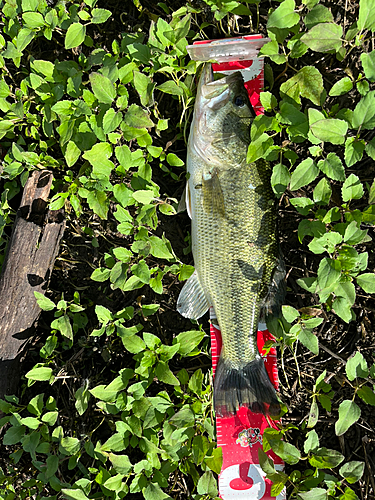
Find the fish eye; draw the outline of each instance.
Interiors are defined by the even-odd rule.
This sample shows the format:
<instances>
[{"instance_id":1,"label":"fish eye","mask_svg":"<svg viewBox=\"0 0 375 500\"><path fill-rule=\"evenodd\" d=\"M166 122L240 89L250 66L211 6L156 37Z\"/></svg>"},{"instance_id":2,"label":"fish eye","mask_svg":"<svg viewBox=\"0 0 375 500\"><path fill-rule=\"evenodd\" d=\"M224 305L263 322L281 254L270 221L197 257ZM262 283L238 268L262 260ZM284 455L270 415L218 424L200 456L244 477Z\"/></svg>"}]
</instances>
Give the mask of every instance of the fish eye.
<instances>
[{"instance_id":1,"label":"fish eye","mask_svg":"<svg viewBox=\"0 0 375 500\"><path fill-rule=\"evenodd\" d=\"M236 97L234 101L235 105L241 107L245 105L245 100L243 96L240 95Z\"/></svg>"}]
</instances>

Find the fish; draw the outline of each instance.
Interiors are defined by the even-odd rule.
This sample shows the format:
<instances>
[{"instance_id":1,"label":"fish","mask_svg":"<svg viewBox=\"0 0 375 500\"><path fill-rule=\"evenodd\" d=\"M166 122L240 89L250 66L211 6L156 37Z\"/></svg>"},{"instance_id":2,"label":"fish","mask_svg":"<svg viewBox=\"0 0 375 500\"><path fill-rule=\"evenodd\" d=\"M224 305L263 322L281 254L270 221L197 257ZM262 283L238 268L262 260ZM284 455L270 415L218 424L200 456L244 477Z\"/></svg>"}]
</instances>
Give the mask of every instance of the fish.
<instances>
[{"instance_id":1,"label":"fish","mask_svg":"<svg viewBox=\"0 0 375 500\"><path fill-rule=\"evenodd\" d=\"M191 221L192 250L195 270L183 287L177 300L177 309L184 317L198 320L213 306L221 331L223 345L214 380L214 405L216 414L224 417L234 415L241 406L246 406L250 411L275 416L280 413L280 404L257 347L257 333L262 304L266 301L278 260L278 245L276 237L276 208L275 199L271 186L271 168L264 159L248 164L246 159L250 138L250 128L254 115L240 71L215 81L211 64L206 62L198 84L193 117L187 147L187 172L186 205Z\"/></svg>"}]
</instances>

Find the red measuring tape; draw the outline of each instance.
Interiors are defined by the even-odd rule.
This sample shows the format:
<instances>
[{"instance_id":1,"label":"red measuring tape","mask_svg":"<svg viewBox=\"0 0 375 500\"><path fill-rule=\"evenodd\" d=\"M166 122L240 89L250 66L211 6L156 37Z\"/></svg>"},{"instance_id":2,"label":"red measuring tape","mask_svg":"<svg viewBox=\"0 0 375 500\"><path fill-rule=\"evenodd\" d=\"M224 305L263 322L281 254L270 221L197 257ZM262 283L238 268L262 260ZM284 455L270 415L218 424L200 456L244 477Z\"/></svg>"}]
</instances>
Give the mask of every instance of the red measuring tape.
<instances>
[{"instance_id":1,"label":"red measuring tape","mask_svg":"<svg viewBox=\"0 0 375 500\"><path fill-rule=\"evenodd\" d=\"M264 430L270 426L269 421L276 428L274 423L261 414L252 413L248 408L241 407L236 415L228 418L216 416L217 445L223 448L223 462L221 472L219 476L219 495L224 500L275 500L271 496L271 481L267 479L259 464L258 451L262 447ZM257 34L231 39L219 40L199 41L188 47L188 51L192 59L203 61L214 59L219 62L212 64L213 72L228 74L240 70L244 79L244 85L249 95L251 105L257 115L263 114L264 110L260 101L260 93L264 85L264 64L263 59L257 57L260 47L269 40ZM264 361L270 380L278 391L278 379L276 349L272 347L268 354L262 353L265 342L276 339L268 332L265 324L259 324L257 341L259 352L264 355ZM210 311L211 324L210 329L213 372L214 376L222 346L222 340L220 331L213 308ZM271 451L266 453L274 462L276 470L281 470L285 467L283 461ZM286 495L284 491L277 496L276 500L286 500Z\"/></svg>"}]
</instances>

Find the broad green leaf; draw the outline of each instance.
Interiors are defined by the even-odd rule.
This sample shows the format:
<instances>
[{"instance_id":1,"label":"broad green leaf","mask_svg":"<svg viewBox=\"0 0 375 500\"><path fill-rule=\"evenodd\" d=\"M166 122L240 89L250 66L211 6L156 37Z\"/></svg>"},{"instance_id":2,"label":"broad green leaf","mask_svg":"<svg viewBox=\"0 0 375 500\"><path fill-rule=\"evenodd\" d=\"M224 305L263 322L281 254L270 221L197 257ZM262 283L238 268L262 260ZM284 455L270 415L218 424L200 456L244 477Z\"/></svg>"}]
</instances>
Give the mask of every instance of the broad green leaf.
<instances>
[{"instance_id":1,"label":"broad green leaf","mask_svg":"<svg viewBox=\"0 0 375 500\"><path fill-rule=\"evenodd\" d=\"M133 103L128 109L124 117L125 123L130 127L138 129L145 128L149 128L154 126L154 124L150 118L149 113L137 105Z\"/></svg>"},{"instance_id":2,"label":"broad green leaf","mask_svg":"<svg viewBox=\"0 0 375 500\"><path fill-rule=\"evenodd\" d=\"M62 496L67 500L89 500L89 499L84 492L80 489L76 489L70 488L72 489L66 489L65 488L61 489Z\"/></svg>"},{"instance_id":3,"label":"broad green leaf","mask_svg":"<svg viewBox=\"0 0 375 500\"><path fill-rule=\"evenodd\" d=\"M178 379L174 376L169 367L167 363L163 361L159 361L157 365L156 366L155 373L158 379L163 382L167 384L169 384L175 386L179 385L179 383Z\"/></svg>"},{"instance_id":4,"label":"broad green leaf","mask_svg":"<svg viewBox=\"0 0 375 500\"><path fill-rule=\"evenodd\" d=\"M363 153L365 149L365 142L362 140L358 140L354 137L348 137L345 143L345 162L348 168L349 168L356 163L362 159Z\"/></svg>"},{"instance_id":5,"label":"broad green leaf","mask_svg":"<svg viewBox=\"0 0 375 500\"><path fill-rule=\"evenodd\" d=\"M107 214L109 206L109 201L105 192L99 191L90 191L87 196L87 201L91 209L103 220L107 218Z\"/></svg>"},{"instance_id":6,"label":"broad green leaf","mask_svg":"<svg viewBox=\"0 0 375 500\"><path fill-rule=\"evenodd\" d=\"M345 170L342 163L340 159L336 154L331 152L327 156L326 160L320 160L318 163L318 168L330 178L339 181L343 182L345 179Z\"/></svg>"},{"instance_id":7,"label":"broad green leaf","mask_svg":"<svg viewBox=\"0 0 375 500\"><path fill-rule=\"evenodd\" d=\"M356 278L357 283L365 292L370 293L375 293L375 273L363 273L365 274L358 275Z\"/></svg>"},{"instance_id":8,"label":"broad green leaf","mask_svg":"<svg viewBox=\"0 0 375 500\"><path fill-rule=\"evenodd\" d=\"M352 127L355 129L359 129L359 128L367 130L373 129L375 126L375 91L369 91L359 102L356 106L353 113L352 120Z\"/></svg>"},{"instance_id":9,"label":"broad green leaf","mask_svg":"<svg viewBox=\"0 0 375 500\"><path fill-rule=\"evenodd\" d=\"M319 446L319 439L318 435L315 430L310 430L306 435L307 438L304 443L304 451L306 454L310 451L312 451L316 450Z\"/></svg>"},{"instance_id":10,"label":"broad green leaf","mask_svg":"<svg viewBox=\"0 0 375 500\"><path fill-rule=\"evenodd\" d=\"M146 205L150 204L155 197L153 191L149 190L139 190L132 193L133 198L139 203Z\"/></svg>"},{"instance_id":11,"label":"broad green leaf","mask_svg":"<svg viewBox=\"0 0 375 500\"><path fill-rule=\"evenodd\" d=\"M91 11L92 17L91 22L95 24L98 24L103 23L111 16L111 12L109 10L100 8L95 8Z\"/></svg>"},{"instance_id":12,"label":"broad green leaf","mask_svg":"<svg viewBox=\"0 0 375 500\"><path fill-rule=\"evenodd\" d=\"M375 32L375 13L373 4L372 0L359 0L359 15L357 23L359 30L369 29Z\"/></svg>"},{"instance_id":13,"label":"broad green leaf","mask_svg":"<svg viewBox=\"0 0 375 500\"><path fill-rule=\"evenodd\" d=\"M352 319L352 304L344 297L339 296L334 299L334 300L332 304L332 307L335 313L342 319L347 323L349 323ZM335 291L336 293L336 288Z\"/></svg>"},{"instance_id":14,"label":"broad green leaf","mask_svg":"<svg viewBox=\"0 0 375 500\"><path fill-rule=\"evenodd\" d=\"M41 13L37 12L27 12L21 15L24 22L25 27L32 29L36 29L44 26L45 24L44 19Z\"/></svg>"},{"instance_id":15,"label":"broad green leaf","mask_svg":"<svg viewBox=\"0 0 375 500\"><path fill-rule=\"evenodd\" d=\"M302 187L306 185L311 183L317 176L319 174L319 170L316 165L312 158L307 158L300 163L292 173L290 183L290 189L293 191L297 190Z\"/></svg>"},{"instance_id":16,"label":"broad green leaf","mask_svg":"<svg viewBox=\"0 0 375 500\"><path fill-rule=\"evenodd\" d=\"M223 458L223 454L222 449L221 447L213 449L211 456L206 456L204 460L205 465L207 465L210 469L211 470L217 474L220 474L222 468Z\"/></svg>"},{"instance_id":17,"label":"broad green leaf","mask_svg":"<svg viewBox=\"0 0 375 500\"><path fill-rule=\"evenodd\" d=\"M307 29L310 29L316 25L322 23L333 22L333 17L331 11L326 7L320 4L314 6L310 12L305 16L304 20L305 26L306 24Z\"/></svg>"},{"instance_id":18,"label":"broad green leaf","mask_svg":"<svg viewBox=\"0 0 375 500\"><path fill-rule=\"evenodd\" d=\"M105 134L108 134L112 132L117 129L120 124L122 120L122 113L120 112L116 112L113 108L109 108L105 114L103 118L103 130Z\"/></svg>"},{"instance_id":19,"label":"broad green leaf","mask_svg":"<svg viewBox=\"0 0 375 500\"><path fill-rule=\"evenodd\" d=\"M4 435L3 440L3 445L8 446L9 446L13 445L17 443L21 440L25 433L25 426L21 425L17 425L19 426L13 426L8 429Z\"/></svg>"},{"instance_id":20,"label":"broad green leaf","mask_svg":"<svg viewBox=\"0 0 375 500\"><path fill-rule=\"evenodd\" d=\"M327 288L328 287L339 280L341 273L341 266L339 261L328 258L323 258L320 262L318 270L318 283L321 289Z\"/></svg>"},{"instance_id":21,"label":"broad green leaf","mask_svg":"<svg viewBox=\"0 0 375 500\"><path fill-rule=\"evenodd\" d=\"M324 89L323 84L323 79L318 69L312 66L306 66L301 69L292 77L281 85L280 88L281 95L286 94L300 104L301 103L300 96L311 100L315 105L320 105L320 97Z\"/></svg>"},{"instance_id":22,"label":"broad green leaf","mask_svg":"<svg viewBox=\"0 0 375 500\"><path fill-rule=\"evenodd\" d=\"M168 153L167 157L166 158L169 165L174 166L180 167L184 165L184 163L176 154L172 153Z\"/></svg>"},{"instance_id":23,"label":"broad green leaf","mask_svg":"<svg viewBox=\"0 0 375 500\"><path fill-rule=\"evenodd\" d=\"M143 283L148 284L150 280L150 270L145 261L146 260L142 260L135 264L131 267L131 269L132 273L140 279Z\"/></svg>"},{"instance_id":24,"label":"broad green leaf","mask_svg":"<svg viewBox=\"0 0 375 500\"><path fill-rule=\"evenodd\" d=\"M319 353L319 343L317 338L311 330L306 329L302 329L299 335L298 336L299 341L313 353L313 354L318 355Z\"/></svg>"},{"instance_id":25,"label":"broad green leaf","mask_svg":"<svg viewBox=\"0 0 375 500\"><path fill-rule=\"evenodd\" d=\"M295 308L291 306L283 305L282 308L282 313L285 319L290 323L291 323L300 316L300 313Z\"/></svg>"},{"instance_id":26,"label":"broad green leaf","mask_svg":"<svg viewBox=\"0 0 375 500\"><path fill-rule=\"evenodd\" d=\"M84 153L83 158L89 161L93 168L93 173L96 178L109 178L109 177L114 166L113 162L109 160L112 154L112 149L111 145L107 142L98 142L89 150Z\"/></svg>"},{"instance_id":27,"label":"broad green leaf","mask_svg":"<svg viewBox=\"0 0 375 500\"><path fill-rule=\"evenodd\" d=\"M272 449L280 458L286 462L291 465L298 463L301 457L300 452L295 446L279 439L269 439L267 438L272 448Z\"/></svg>"},{"instance_id":28,"label":"broad green leaf","mask_svg":"<svg viewBox=\"0 0 375 500\"><path fill-rule=\"evenodd\" d=\"M66 337L71 341L73 341L73 333L71 324L70 319L68 315L65 314L54 320L51 324L51 328L55 329L61 332L62 335Z\"/></svg>"},{"instance_id":29,"label":"broad green leaf","mask_svg":"<svg viewBox=\"0 0 375 500\"><path fill-rule=\"evenodd\" d=\"M95 96L99 102L106 104L112 104L116 96L116 90L113 84L109 78L99 73L91 73L89 76L90 81L92 90Z\"/></svg>"},{"instance_id":30,"label":"broad green leaf","mask_svg":"<svg viewBox=\"0 0 375 500\"><path fill-rule=\"evenodd\" d=\"M52 369L48 367L36 367L32 369L28 372L26 373L25 377L31 380L40 381L45 381L50 380L50 379L52 375Z\"/></svg>"},{"instance_id":31,"label":"broad green leaf","mask_svg":"<svg viewBox=\"0 0 375 500\"><path fill-rule=\"evenodd\" d=\"M66 145L64 156L68 167L72 167L78 160L81 154L81 150L78 147L73 141L69 141Z\"/></svg>"},{"instance_id":32,"label":"broad green leaf","mask_svg":"<svg viewBox=\"0 0 375 500\"><path fill-rule=\"evenodd\" d=\"M1 120L0 121L0 139L1 139L10 131L14 129L15 123L13 120L7 120L3 119Z\"/></svg>"},{"instance_id":33,"label":"broad green leaf","mask_svg":"<svg viewBox=\"0 0 375 500\"><path fill-rule=\"evenodd\" d=\"M76 47L82 44L85 38L86 34L86 26L79 23L72 23L69 27L66 33L65 40L65 49L71 49Z\"/></svg>"},{"instance_id":34,"label":"broad green leaf","mask_svg":"<svg viewBox=\"0 0 375 500\"><path fill-rule=\"evenodd\" d=\"M310 126L312 132L315 137L324 142L329 142L333 144L344 144L348 127L348 123L342 120L332 118L334 119L329 119L319 120L312 124Z\"/></svg>"},{"instance_id":35,"label":"broad green leaf","mask_svg":"<svg viewBox=\"0 0 375 500\"><path fill-rule=\"evenodd\" d=\"M286 166L281 163L274 165L271 178L271 185L274 192L279 198L283 194L287 187L290 181L291 177L290 173Z\"/></svg>"},{"instance_id":36,"label":"broad green leaf","mask_svg":"<svg viewBox=\"0 0 375 500\"><path fill-rule=\"evenodd\" d=\"M322 23L315 26L304 35L302 36L301 40L312 50L319 52L325 52L333 50L337 51L341 48L342 44L342 40L343 30L341 26L334 23Z\"/></svg>"},{"instance_id":37,"label":"broad green leaf","mask_svg":"<svg viewBox=\"0 0 375 500\"><path fill-rule=\"evenodd\" d=\"M330 200L332 192L332 190L330 184L326 178L324 176L319 182L314 189L313 194L313 198L316 204L317 203L328 204Z\"/></svg>"},{"instance_id":38,"label":"broad green leaf","mask_svg":"<svg viewBox=\"0 0 375 500\"><path fill-rule=\"evenodd\" d=\"M117 455L113 453L109 453L109 458L111 462L113 467L118 474L122 474L126 475L127 474L131 471L132 467L132 465L127 455Z\"/></svg>"},{"instance_id":39,"label":"broad green leaf","mask_svg":"<svg viewBox=\"0 0 375 500\"><path fill-rule=\"evenodd\" d=\"M344 400L339 407L339 418L335 424L335 432L337 436L341 436L359 419L361 414L361 410L355 402L348 400Z\"/></svg>"},{"instance_id":40,"label":"broad green leaf","mask_svg":"<svg viewBox=\"0 0 375 500\"><path fill-rule=\"evenodd\" d=\"M289 28L299 23L299 15L295 11L295 4L294 0L284 0L281 4L276 10L272 12L268 19L267 28L278 28L282 29L285 28Z\"/></svg>"},{"instance_id":41,"label":"broad green leaf","mask_svg":"<svg viewBox=\"0 0 375 500\"><path fill-rule=\"evenodd\" d=\"M165 93L178 96L183 96L184 94L183 89L176 84L173 80L169 80L157 86L156 89Z\"/></svg>"},{"instance_id":42,"label":"broad green leaf","mask_svg":"<svg viewBox=\"0 0 375 500\"><path fill-rule=\"evenodd\" d=\"M367 386L362 386L357 392L358 395L365 403L370 405L375 406L375 395L374 390Z\"/></svg>"},{"instance_id":43,"label":"broad green leaf","mask_svg":"<svg viewBox=\"0 0 375 500\"><path fill-rule=\"evenodd\" d=\"M360 55L361 60L363 69L366 77L370 82L374 82L375 80L375 50L372 51L368 53L364 52Z\"/></svg>"},{"instance_id":44,"label":"broad green leaf","mask_svg":"<svg viewBox=\"0 0 375 500\"><path fill-rule=\"evenodd\" d=\"M365 467L365 462L355 461L351 461L346 463L340 468L339 472L341 476L345 478L346 481L350 484L357 482L362 477Z\"/></svg>"},{"instance_id":45,"label":"broad green leaf","mask_svg":"<svg viewBox=\"0 0 375 500\"><path fill-rule=\"evenodd\" d=\"M206 471L199 479L197 486L197 490L198 494L203 495L207 495L207 494L212 498L216 497L218 494L217 486L217 482L213 475L211 471Z\"/></svg>"},{"instance_id":46,"label":"broad green leaf","mask_svg":"<svg viewBox=\"0 0 375 500\"><path fill-rule=\"evenodd\" d=\"M47 311L52 310L56 307L53 301L46 297L42 293L38 292L34 292L34 295L40 308Z\"/></svg>"},{"instance_id":47,"label":"broad green leaf","mask_svg":"<svg viewBox=\"0 0 375 500\"><path fill-rule=\"evenodd\" d=\"M320 488L313 488L306 492L301 492L301 491L297 493L297 499L300 500L327 500L328 498L328 493L326 489Z\"/></svg>"},{"instance_id":48,"label":"broad green leaf","mask_svg":"<svg viewBox=\"0 0 375 500\"><path fill-rule=\"evenodd\" d=\"M309 459L310 465L311 465L320 469L331 468L337 467L345 458L342 454L335 450L322 447L313 452L313 456Z\"/></svg>"},{"instance_id":49,"label":"broad green leaf","mask_svg":"<svg viewBox=\"0 0 375 500\"><path fill-rule=\"evenodd\" d=\"M330 96L339 96L345 94L350 91L353 87L353 85L352 80L348 77L344 77L333 85L330 90L329 93Z\"/></svg>"},{"instance_id":50,"label":"broad green leaf","mask_svg":"<svg viewBox=\"0 0 375 500\"><path fill-rule=\"evenodd\" d=\"M361 199L363 195L364 191L363 192L363 187L358 177L354 174L350 174L348 178L345 181L342 187L342 195L343 201L347 202L353 199Z\"/></svg>"},{"instance_id":51,"label":"broad green leaf","mask_svg":"<svg viewBox=\"0 0 375 500\"><path fill-rule=\"evenodd\" d=\"M163 491L157 483L154 483L150 482L147 487L142 490L143 495L145 499L146 500L161 500L168 499L172 500L170 496Z\"/></svg>"}]
</instances>

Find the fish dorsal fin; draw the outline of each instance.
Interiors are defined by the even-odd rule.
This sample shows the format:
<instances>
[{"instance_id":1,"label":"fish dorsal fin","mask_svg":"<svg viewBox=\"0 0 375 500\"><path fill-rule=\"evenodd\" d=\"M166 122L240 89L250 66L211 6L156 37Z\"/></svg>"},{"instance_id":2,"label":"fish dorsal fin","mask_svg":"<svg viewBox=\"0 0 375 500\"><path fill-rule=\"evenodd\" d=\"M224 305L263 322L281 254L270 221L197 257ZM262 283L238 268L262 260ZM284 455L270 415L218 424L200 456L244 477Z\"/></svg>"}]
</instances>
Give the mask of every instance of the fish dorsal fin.
<instances>
[{"instance_id":1,"label":"fish dorsal fin","mask_svg":"<svg viewBox=\"0 0 375 500\"><path fill-rule=\"evenodd\" d=\"M177 303L177 310L184 317L192 319L197 319L204 315L208 310L210 306L208 302L203 289L199 281L198 275L195 271L185 284L180 293Z\"/></svg>"},{"instance_id":2,"label":"fish dorsal fin","mask_svg":"<svg viewBox=\"0 0 375 500\"><path fill-rule=\"evenodd\" d=\"M207 213L212 214L220 215L224 217L225 213L225 208L224 197L223 192L218 174L216 167L211 170L211 172L204 174L202 179L203 201L203 205L204 209Z\"/></svg>"}]
</instances>

